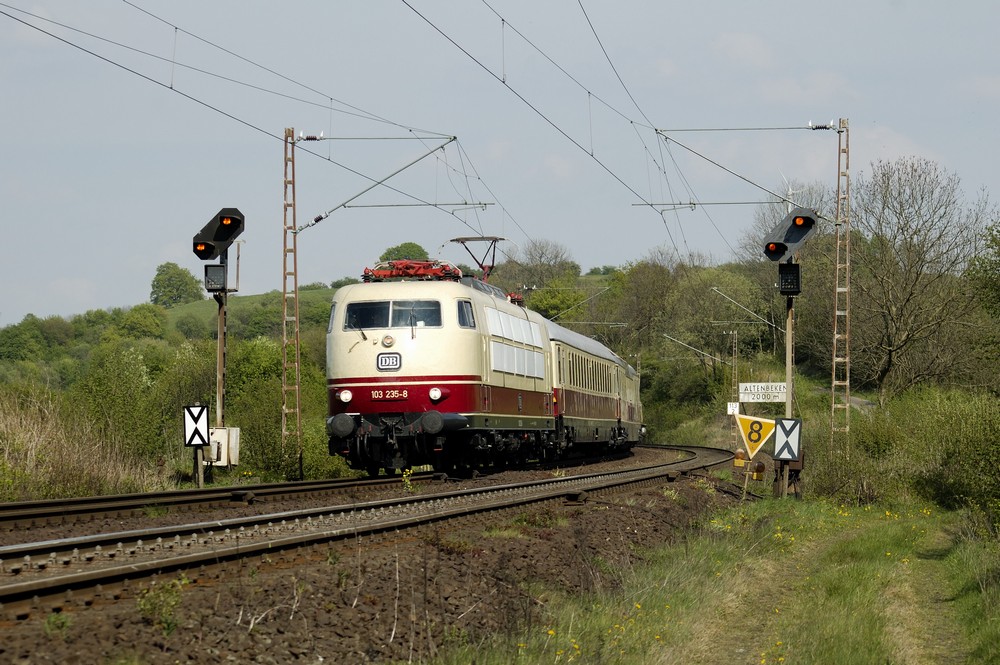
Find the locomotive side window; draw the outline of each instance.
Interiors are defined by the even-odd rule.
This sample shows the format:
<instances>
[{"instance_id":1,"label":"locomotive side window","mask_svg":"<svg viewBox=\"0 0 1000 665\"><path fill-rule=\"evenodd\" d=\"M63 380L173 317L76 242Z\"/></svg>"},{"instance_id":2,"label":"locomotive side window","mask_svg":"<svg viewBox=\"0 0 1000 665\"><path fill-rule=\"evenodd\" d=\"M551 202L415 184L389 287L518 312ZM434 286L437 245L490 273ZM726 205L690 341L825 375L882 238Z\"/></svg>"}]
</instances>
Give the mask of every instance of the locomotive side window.
<instances>
[{"instance_id":1,"label":"locomotive side window","mask_svg":"<svg viewBox=\"0 0 1000 665\"><path fill-rule=\"evenodd\" d=\"M459 300L457 304L458 306L458 322L460 327L467 328L475 328L475 322L473 308L471 301L463 300Z\"/></svg>"},{"instance_id":2,"label":"locomotive side window","mask_svg":"<svg viewBox=\"0 0 1000 665\"><path fill-rule=\"evenodd\" d=\"M333 325L334 317L336 310L336 302L334 301L331 305L327 331L327 334L331 333L333 329Z\"/></svg>"}]
</instances>

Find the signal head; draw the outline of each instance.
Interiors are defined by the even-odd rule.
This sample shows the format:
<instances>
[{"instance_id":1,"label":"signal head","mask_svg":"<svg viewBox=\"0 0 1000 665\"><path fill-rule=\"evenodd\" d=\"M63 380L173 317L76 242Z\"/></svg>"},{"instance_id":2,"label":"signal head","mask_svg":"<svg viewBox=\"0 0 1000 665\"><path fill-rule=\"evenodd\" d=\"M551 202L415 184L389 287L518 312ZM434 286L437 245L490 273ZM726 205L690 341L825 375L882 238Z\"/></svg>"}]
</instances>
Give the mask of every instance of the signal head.
<instances>
[{"instance_id":1,"label":"signal head","mask_svg":"<svg viewBox=\"0 0 1000 665\"><path fill-rule=\"evenodd\" d=\"M768 233L764 240L763 248L765 257L773 261L780 261L791 260L794 254L800 249L802 244L815 232L817 215L814 211L803 208L796 208L783 218L781 222Z\"/></svg>"},{"instance_id":2,"label":"signal head","mask_svg":"<svg viewBox=\"0 0 1000 665\"><path fill-rule=\"evenodd\" d=\"M211 260L221 255L244 230L244 216L237 208L223 208L193 237L193 251L200 260Z\"/></svg>"},{"instance_id":3,"label":"signal head","mask_svg":"<svg viewBox=\"0 0 1000 665\"><path fill-rule=\"evenodd\" d=\"M816 220L814 216L806 214L800 208L792 217L792 227L806 231L811 229L815 226Z\"/></svg>"},{"instance_id":4,"label":"signal head","mask_svg":"<svg viewBox=\"0 0 1000 665\"><path fill-rule=\"evenodd\" d=\"M767 258L773 261L781 260L787 252L787 245L782 242L771 241L764 244L764 253Z\"/></svg>"},{"instance_id":5,"label":"signal head","mask_svg":"<svg viewBox=\"0 0 1000 665\"><path fill-rule=\"evenodd\" d=\"M220 252L216 248L216 244L212 242L201 239L196 236L193 241L193 250L196 256L202 260L211 260L219 256Z\"/></svg>"}]
</instances>

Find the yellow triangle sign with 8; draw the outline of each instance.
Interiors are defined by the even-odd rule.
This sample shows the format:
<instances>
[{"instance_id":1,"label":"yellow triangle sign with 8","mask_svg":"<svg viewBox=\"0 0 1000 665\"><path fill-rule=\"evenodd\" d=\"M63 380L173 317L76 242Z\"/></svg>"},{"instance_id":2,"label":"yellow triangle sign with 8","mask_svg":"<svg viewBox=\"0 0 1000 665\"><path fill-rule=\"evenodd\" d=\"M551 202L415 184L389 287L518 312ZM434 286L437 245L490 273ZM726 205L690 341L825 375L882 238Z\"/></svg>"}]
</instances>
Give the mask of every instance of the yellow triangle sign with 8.
<instances>
[{"instance_id":1,"label":"yellow triangle sign with 8","mask_svg":"<svg viewBox=\"0 0 1000 665\"><path fill-rule=\"evenodd\" d=\"M736 414L736 416L743 441L750 459L754 456L763 445L773 434L776 428L775 421L771 419L760 418Z\"/></svg>"}]
</instances>

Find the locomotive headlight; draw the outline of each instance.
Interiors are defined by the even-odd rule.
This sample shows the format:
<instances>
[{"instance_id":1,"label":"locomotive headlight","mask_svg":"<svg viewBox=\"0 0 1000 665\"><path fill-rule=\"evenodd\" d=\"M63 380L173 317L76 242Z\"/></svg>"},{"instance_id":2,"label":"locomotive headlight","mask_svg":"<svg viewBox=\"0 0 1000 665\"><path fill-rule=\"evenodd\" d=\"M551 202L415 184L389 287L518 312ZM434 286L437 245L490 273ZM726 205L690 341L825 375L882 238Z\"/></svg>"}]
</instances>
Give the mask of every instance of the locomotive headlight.
<instances>
[{"instance_id":1,"label":"locomotive headlight","mask_svg":"<svg viewBox=\"0 0 1000 665\"><path fill-rule=\"evenodd\" d=\"M430 399L436 402L442 398L442 392L440 388L436 387L431 387L428 393Z\"/></svg>"},{"instance_id":2,"label":"locomotive headlight","mask_svg":"<svg viewBox=\"0 0 1000 665\"><path fill-rule=\"evenodd\" d=\"M346 389L339 391L337 396L343 403L347 403L351 401L353 397L352 391Z\"/></svg>"}]
</instances>

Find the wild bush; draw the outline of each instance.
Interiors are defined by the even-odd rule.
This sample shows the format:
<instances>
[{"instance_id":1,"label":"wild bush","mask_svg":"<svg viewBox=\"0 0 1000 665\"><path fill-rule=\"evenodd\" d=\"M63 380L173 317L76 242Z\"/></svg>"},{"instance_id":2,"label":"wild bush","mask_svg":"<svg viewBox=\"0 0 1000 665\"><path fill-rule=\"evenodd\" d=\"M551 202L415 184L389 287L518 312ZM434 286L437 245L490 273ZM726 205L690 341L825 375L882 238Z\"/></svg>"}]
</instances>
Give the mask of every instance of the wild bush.
<instances>
[{"instance_id":1,"label":"wild bush","mask_svg":"<svg viewBox=\"0 0 1000 665\"><path fill-rule=\"evenodd\" d=\"M923 388L909 391L888 401L881 409L873 404L851 413L849 445L833 450L823 434L829 432L829 414L817 414L809 420L809 429L820 434L810 441L807 471L810 484L817 493L863 502L880 501L895 502L921 498L948 508L969 507L984 511L995 523L1000 502L1000 476L994 472L996 461L1000 455L1000 403L991 395L961 389Z\"/></svg>"},{"instance_id":2,"label":"wild bush","mask_svg":"<svg viewBox=\"0 0 1000 665\"><path fill-rule=\"evenodd\" d=\"M136 460L133 456L124 454L117 445L104 439L89 421L79 418L75 409L67 408L59 394L41 387L0 385L0 500L7 501L147 491L167 488L167 480L158 466Z\"/></svg>"},{"instance_id":3,"label":"wild bush","mask_svg":"<svg viewBox=\"0 0 1000 665\"><path fill-rule=\"evenodd\" d=\"M151 401L154 379L141 348L136 342L125 340L112 340L102 344L94 350L81 378L69 392L71 400L78 406L81 421L93 423L101 438L112 443L114 449L122 454L129 454L137 458L151 458L162 451L156 419L148 416L159 411Z\"/></svg>"}]
</instances>

